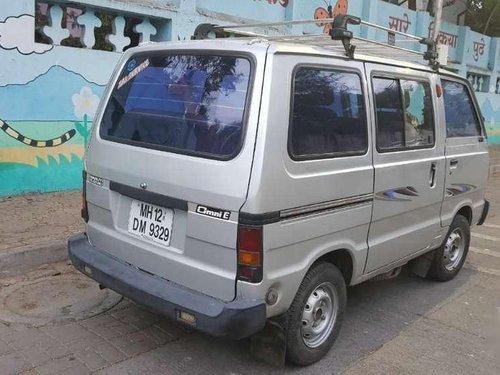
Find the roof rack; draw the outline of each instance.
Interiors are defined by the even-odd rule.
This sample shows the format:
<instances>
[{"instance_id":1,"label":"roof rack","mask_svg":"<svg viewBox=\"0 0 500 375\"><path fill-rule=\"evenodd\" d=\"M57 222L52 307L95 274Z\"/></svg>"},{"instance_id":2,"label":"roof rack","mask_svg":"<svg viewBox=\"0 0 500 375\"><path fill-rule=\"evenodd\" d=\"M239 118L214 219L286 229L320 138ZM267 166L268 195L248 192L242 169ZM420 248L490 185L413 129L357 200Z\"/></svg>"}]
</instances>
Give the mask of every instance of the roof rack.
<instances>
[{"instance_id":1,"label":"roof rack","mask_svg":"<svg viewBox=\"0 0 500 375\"><path fill-rule=\"evenodd\" d=\"M331 46L333 40L342 42L344 52L347 57L352 59L358 46L362 47L363 51L368 54L373 53L377 54L376 47L382 46L422 58L427 61L433 69L438 69L440 65L436 42L430 38L424 38L364 21L357 17L350 15L339 15L333 18L306 20L294 20L279 22L227 25L224 26L206 23L198 25L191 39L195 40L220 38L241 37L262 38L268 40L274 40L319 45L325 47ZM282 26L303 25L307 24L319 24L331 26L329 34L277 35L260 34L256 32L241 30L251 28L274 28ZM394 43L376 41L354 36L352 31L348 30L348 25L361 25L388 32ZM417 42L428 47L424 52L414 50L394 45L397 42ZM395 41L396 34L407 39ZM358 41L353 45L352 40Z\"/></svg>"}]
</instances>

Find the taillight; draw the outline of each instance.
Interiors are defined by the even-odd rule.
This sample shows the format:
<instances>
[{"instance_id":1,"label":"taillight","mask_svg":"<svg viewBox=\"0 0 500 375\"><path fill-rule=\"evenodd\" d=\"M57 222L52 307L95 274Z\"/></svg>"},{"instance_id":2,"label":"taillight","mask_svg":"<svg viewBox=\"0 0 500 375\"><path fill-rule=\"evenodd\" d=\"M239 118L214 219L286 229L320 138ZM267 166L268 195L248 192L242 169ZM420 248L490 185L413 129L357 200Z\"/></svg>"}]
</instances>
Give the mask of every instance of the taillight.
<instances>
[{"instance_id":1,"label":"taillight","mask_svg":"<svg viewBox=\"0 0 500 375\"><path fill-rule=\"evenodd\" d=\"M85 170L83 170L82 175L83 180L82 195L82 199L81 216L84 220L86 223L89 220L87 203L86 198L86 186L87 174Z\"/></svg>"},{"instance_id":2,"label":"taillight","mask_svg":"<svg viewBox=\"0 0 500 375\"><path fill-rule=\"evenodd\" d=\"M254 226L242 225L240 224L238 228L238 279L244 281L254 283L258 283L262 280L263 250L263 231L262 226Z\"/></svg>"}]
</instances>

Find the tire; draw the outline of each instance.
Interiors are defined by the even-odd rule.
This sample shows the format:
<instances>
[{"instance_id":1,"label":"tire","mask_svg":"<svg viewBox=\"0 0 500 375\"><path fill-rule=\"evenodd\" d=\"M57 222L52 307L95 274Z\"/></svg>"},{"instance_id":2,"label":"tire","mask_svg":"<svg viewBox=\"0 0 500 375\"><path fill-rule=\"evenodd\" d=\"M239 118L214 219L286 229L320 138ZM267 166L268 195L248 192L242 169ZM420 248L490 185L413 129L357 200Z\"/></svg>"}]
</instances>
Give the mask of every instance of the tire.
<instances>
[{"instance_id":1,"label":"tire","mask_svg":"<svg viewBox=\"0 0 500 375\"><path fill-rule=\"evenodd\" d=\"M467 219L461 215L457 215L454 219L443 243L439 249L435 250L434 255L427 277L429 279L442 282L452 280L458 273L464 264L469 249L470 239L470 225Z\"/></svg>"},{"instance_id":2,"label":"tire","mask_svg":"<svg viewBox=\"0 0 500 375\"><path fill-rule=\"evenodd\" d=\"M346 306L346 286L343 276L337 267L329 263L318 263L311 268L304 278L292 303L286 315L287 320L286 358L288 362L301 366L307 366L320 360L330 349L339 333Z\"/></svg>"}]
</instances>

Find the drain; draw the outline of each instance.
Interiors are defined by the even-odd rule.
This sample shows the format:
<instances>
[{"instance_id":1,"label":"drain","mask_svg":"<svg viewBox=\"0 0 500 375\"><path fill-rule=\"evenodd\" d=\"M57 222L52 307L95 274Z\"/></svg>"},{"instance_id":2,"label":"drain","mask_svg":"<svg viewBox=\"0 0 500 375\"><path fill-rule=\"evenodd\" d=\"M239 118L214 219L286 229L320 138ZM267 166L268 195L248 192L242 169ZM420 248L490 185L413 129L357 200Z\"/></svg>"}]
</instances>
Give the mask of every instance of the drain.
<instances>
[{"instance_id":1,"label":"drain","mask_svg":"<svg viewBox=\"0 0 500 375\"><path fill-rule=\"evenodd\" d=\"M33 326L40 326L68 321L82 320L105 312L120 302L122 296L108 289L101 290L95 282L83 275L75 274L66 274L54 277L47 277L35 280L20 282L2 289L0 293L0 320L5 322L27 324Z\"/></svg>"}]
</instances>

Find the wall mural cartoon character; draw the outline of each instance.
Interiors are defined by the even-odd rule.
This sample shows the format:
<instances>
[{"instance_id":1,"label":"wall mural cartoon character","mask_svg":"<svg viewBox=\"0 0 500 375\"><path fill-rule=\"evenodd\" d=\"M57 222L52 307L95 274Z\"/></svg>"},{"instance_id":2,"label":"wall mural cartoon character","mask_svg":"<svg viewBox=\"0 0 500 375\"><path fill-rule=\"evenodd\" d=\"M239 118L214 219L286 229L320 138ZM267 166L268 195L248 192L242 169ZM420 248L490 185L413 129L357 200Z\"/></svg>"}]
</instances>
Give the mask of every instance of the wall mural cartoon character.
<instances>
[{"instance_id":1,"label":"wall mural cartoon character","mask_svg":"<svg viewBox=\"0 0 500 375\"><path fill-rule=\"evenodd\" d=\"M327 5L327 8L319 7L315 10L314 15L314 19L318 20L330 18L330 10L332 14L332 19L338 15L346 15L348 11L349 0L338 0L334 7L330 5ZM320 22L316 24L319 26L324 26L323 33L328 35L331 29L331 23L322 23Z\"/></svg>"},{"instance_id":2,"label":"wall mural cartoon character","mask_svg":"<svg viewBox=\"0 0 500 375\"><path fill-rule=\"evenodd\" d=\"M66 142L73 138L76 132L73 128L61 136L48 140L40 141L42 140L35 140L23 135L18 132L4 121L0 119L0 129L6 133L6 134L20 142L28 146L41 148L44 147L55 147L61 145Z\"/></svg>"}]
</instances>

